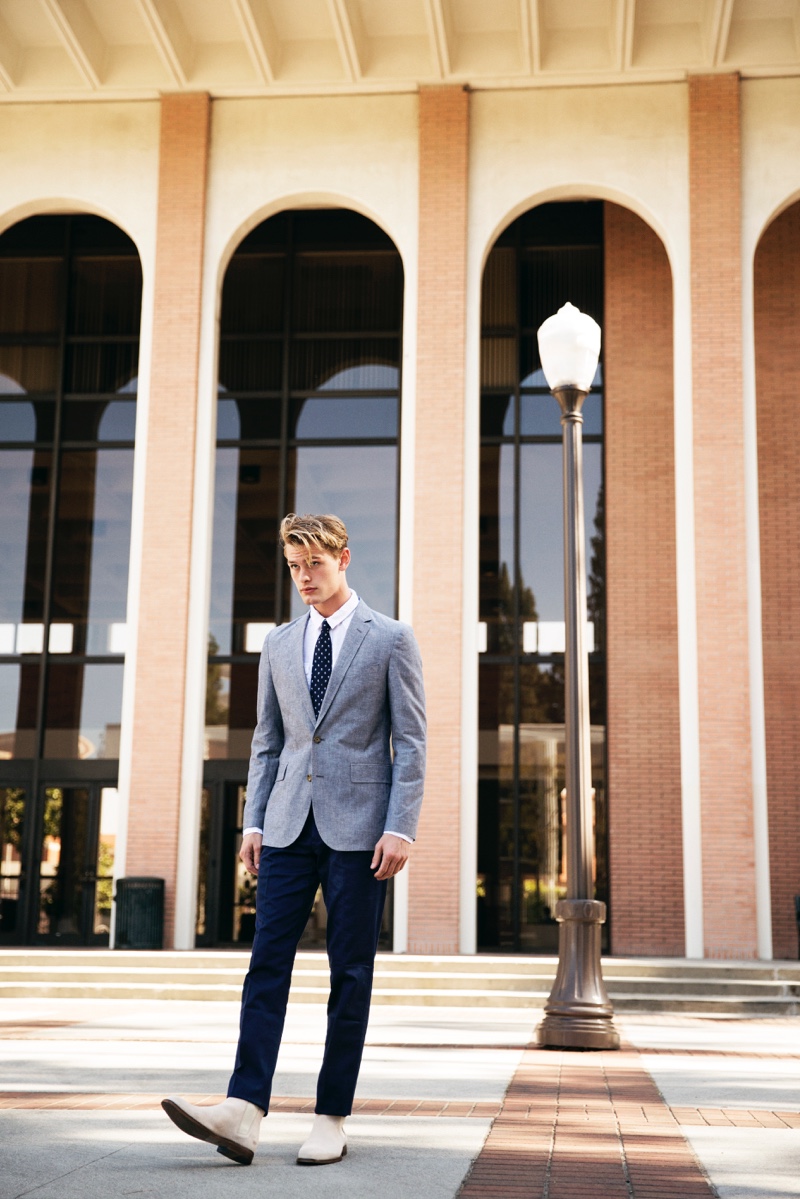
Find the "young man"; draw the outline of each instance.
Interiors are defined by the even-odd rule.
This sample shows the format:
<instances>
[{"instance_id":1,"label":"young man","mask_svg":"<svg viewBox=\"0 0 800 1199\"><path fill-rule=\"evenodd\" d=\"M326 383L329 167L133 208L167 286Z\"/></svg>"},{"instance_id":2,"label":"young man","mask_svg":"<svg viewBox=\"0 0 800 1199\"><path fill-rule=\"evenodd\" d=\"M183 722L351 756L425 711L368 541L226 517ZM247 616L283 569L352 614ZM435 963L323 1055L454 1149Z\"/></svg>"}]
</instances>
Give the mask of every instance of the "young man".
<instances>
[{"instance_id":1,"label":"young man","mask_svg":"<svg viewBox=\"0 0 800 1199\"><path fill-rule=\"evenodd\" d=\"M420 656L411 628L370 610L350 589L345 578L350 559L346 527L338 517L289 514L281 523L280 539L293 581L309 612L265 639L259 669L258 716L249 769L241 859L258 878L256 930L250 967L244 983L239 1045L226 1101L212 1107L197 1107L180 1098L165 1099L161 1105L182 1131L216 1145L220 1153L243 1165L252 1162L261 1120L268 1108L296 950L320 883L327 910L327 947L331 970L328 1026L312 1131L297 1155L298 1164L317 1165L338 1162L347 1152L343 1123L351 1108L367 1029L374 963L388 880L405 866L414 837L423 793L426 729Z\"/></svg>"}]
</instances>

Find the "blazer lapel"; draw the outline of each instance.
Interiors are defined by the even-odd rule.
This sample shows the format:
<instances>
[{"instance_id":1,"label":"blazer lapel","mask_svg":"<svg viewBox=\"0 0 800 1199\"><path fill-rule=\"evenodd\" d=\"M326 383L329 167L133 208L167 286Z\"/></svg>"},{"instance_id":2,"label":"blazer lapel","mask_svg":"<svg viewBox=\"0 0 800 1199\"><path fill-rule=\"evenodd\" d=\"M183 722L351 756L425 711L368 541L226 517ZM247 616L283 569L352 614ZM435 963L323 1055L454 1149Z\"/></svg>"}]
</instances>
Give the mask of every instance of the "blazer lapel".
<instances>
[{"instance_id":1,"label":"blazer lapel","mask_svg":"<svg viewBox=\"0 0 800 1199\"><path fill-rule=\"evenodd\" d=\"M306 678L304 662L304 639L308 616L298 620L292 636L287 645L291 666L291 676L293 680L300 704L303 708L312 726L316 723L312 699Z\"/></svg>"},{"instance_id":2,"label":"blazer lapel","mask_svg":"<svg viewBox=\"0 0 800 1199\"><path fill-rule=\"evenodd\" d=\"M355 610L343 644L330 677L317 722L317 725L324 718L352 662L371 626L371 613L362 600Z\"/></svg>"}]
</instances>

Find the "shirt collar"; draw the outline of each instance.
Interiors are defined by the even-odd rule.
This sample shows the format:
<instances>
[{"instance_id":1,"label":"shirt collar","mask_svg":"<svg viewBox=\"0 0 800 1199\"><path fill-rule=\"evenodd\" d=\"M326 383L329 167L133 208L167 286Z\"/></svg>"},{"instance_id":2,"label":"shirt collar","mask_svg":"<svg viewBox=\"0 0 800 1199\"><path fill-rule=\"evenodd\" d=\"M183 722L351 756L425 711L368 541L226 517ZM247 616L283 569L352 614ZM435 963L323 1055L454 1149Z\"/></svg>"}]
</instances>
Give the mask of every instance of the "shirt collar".
<instances>
[{"instance_id":1,"label":"shirt collar","mask_svg":"<svg viewBox=\"0 0 800 1199\"><path fill-rule=\"evenodd\" d=\"M328 622L329 628L333 629L349 617L355 610L359 602L359 596L352 590L349 599L334 613L328 617L324 617L312 606L309 610L309 619L313 630L318 632L324 620Z\"/></svg>"}]
</instances>

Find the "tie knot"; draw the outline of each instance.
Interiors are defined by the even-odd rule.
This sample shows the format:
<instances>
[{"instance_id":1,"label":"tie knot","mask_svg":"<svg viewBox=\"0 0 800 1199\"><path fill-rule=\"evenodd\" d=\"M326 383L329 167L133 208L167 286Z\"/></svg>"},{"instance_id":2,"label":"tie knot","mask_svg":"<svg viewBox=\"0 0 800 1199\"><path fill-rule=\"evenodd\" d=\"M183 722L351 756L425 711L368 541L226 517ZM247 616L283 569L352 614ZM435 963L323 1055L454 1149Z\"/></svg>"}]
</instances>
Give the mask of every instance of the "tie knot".
<instances>
[{"instance_id":1,"label":"tie knot","mask_svg":"<svg viewBox=\"0 0 800 1199\"><path fill-rule=\"evenodd\" d=\"M321 631L325 632L329 632L330 628L329 624L328 624L327 620L323 620L321 627Z\"/></svg>"}]
</instances>

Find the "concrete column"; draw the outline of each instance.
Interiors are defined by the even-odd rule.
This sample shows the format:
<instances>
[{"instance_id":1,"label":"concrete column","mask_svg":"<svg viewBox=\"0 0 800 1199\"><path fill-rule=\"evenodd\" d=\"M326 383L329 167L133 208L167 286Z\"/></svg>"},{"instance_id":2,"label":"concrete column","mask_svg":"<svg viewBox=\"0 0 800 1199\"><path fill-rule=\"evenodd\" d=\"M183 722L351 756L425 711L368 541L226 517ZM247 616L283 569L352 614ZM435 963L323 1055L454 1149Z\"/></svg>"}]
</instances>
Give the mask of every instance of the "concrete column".
<instances>
[{"instance_id":1,"label":"concrete column","mask_svg":"<svg viewBox=\"0 0 800 1199\"><path fill-rule=\"evenodd\" d=\"M706 956L722 958L756 957L757 941L749 682L743 383L740 146L740 89L737 75L697 76L689 79L689 120L694 461L699 707L700 780L703 860L703 912Z\"/></svg>"},{"instance_id":2,"label":"concrete column","mask_svg":"<svg viewBox=\"0 0 800 1199\"><path fill-rule=\"evenodd\" d=\"M149 418L147 427L139 607L136 650L126 874L163 877L166 882L165 945L172 945L177 859L186 662L201 293L210 103L205 93L164 96L161 103L160 156Z\"/></svg>"},{"instance_id":3,"label":"concrete column","mask_svg":"<svg viewBox=\"0 0 800 1199\"><path fill-rule=\"evenodd\" d=\"M463 519L468 129L468 94L458 86L421 87L419 99L419 244L416 439L404 452L415 454L415 480L413 620L424 662L429 728L426 798L409 879L408 943L410 952L457 953L459 945L459 871L462 649L462 543Z\"/></svg>"}]
</instances>

